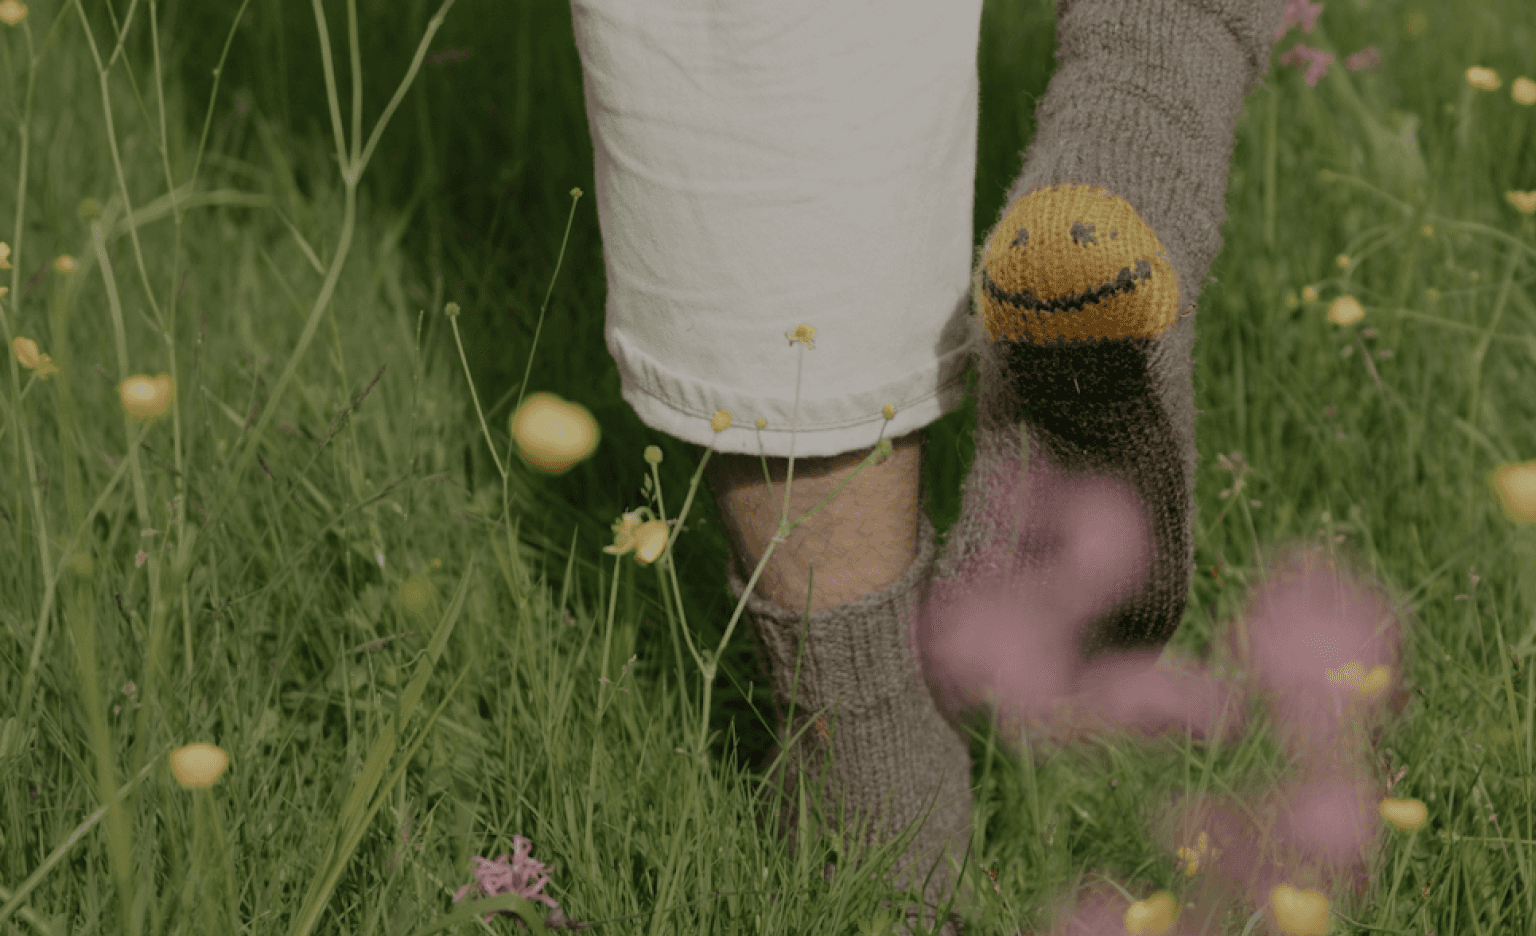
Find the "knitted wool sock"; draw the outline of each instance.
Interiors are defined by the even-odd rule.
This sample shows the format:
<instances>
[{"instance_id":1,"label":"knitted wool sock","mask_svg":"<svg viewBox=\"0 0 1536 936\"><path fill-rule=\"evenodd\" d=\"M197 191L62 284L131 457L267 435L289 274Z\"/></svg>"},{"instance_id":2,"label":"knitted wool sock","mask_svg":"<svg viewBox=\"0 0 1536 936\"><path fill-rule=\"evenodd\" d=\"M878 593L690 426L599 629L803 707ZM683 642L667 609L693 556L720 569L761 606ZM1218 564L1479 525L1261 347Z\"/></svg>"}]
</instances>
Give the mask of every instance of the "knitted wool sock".
<instances>
[{"instance_id":1,"label":"knitted wool sock","mask_svg":"<svg viewBox=\"0 0 1536 936\"><path fill-rule=\"evenodd\" d=\"M919 509L918 555L901 580L871 595L808 615L781 607L753 593L746 605L762 663L771 676L779 739L767 762L773 762L793 734L810 725L786 757L778 781L785 796L779 818L792 852L796 847L798 812L797 771L804 770L809 823L815 816L814 785L830 765L820 808L827 824L836 831L864 822L864 845L884 844L914 819L928 814L892 872L896 888L922 882L936 861L940 861L924 891L923 926L932 930L936 911L949 896L954 875L938 851L945 846L956 862L963 860L972 827L971 761L967 739L954 731L935 707L909 641L912 620L935 557L935 533L924 509ZM727 571L732 595L738 602L747 585L733 556ZM947 936L960 934L960 918L952 912L940 931ZM792 692L795 700L793 727L785 723ZM840 800L846 816L842 824L836 819ZM916 918L916 908L907 908L908 926Z\"/></svg>"},{"instance_id":2,"label":"knitted wool sock","mask_svg":"<svg viewBox=\"0 0 1536 936\"><path fill-rule=\"evenodd\" d=\"M975 459L962 491L962 512L940 555L917 638L925 649L948 626L946 615L984 580L1009 580L1022 568L1049 569L1062 540L1050 531L1051 487L1059 479L1097 475L1127 485L1139 502L1149 541L1139 587L1081 629L1075 647L1085 661L1108 649L1148 649L1164 645L1182 618L1193 569L1192 507L1195 464L1192 362L1194 311L1200 285L1220 246L1229 162L1246 93L1266 70L1284 0L1057 0L1058 67L1038 108L1038 129L998 222L984 244L973 280L980 353ZM948 716L958 695L940 696ZM1027 456L1021 452L1021 425L1027 436Z\"/></svg>"}]
</instances>

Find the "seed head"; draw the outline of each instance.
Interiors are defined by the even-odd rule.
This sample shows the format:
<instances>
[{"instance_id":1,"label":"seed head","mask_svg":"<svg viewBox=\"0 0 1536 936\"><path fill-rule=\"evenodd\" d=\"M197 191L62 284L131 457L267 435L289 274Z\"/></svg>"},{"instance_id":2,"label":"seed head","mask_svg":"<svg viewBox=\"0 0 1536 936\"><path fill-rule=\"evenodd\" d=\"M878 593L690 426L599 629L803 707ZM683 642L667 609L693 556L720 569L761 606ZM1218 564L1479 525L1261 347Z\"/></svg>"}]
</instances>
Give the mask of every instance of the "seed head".
<instances>
[{"instance_id":1,"label":"seed head","mask_svg":"<svg viewBox=\"0 0 1536 936\"><path fill-rule=\"evenodd\" d=\"M654 466L660 464L663 458L663 454L659 447L655 445L649 445L644 449L643 456L645 461L649 464Z\"/></svg>"}]
</instances>

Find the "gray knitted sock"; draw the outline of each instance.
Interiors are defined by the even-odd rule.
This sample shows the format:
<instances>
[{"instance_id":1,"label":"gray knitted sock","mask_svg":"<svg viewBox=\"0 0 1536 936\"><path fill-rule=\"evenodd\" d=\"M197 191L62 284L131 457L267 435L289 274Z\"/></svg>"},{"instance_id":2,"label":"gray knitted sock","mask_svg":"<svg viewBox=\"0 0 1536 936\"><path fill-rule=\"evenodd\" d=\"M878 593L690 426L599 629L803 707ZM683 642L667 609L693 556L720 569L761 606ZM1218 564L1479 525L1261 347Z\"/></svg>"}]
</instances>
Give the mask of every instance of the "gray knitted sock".
<instances>
[{"instance_id":1,"label":"gray knitted sock","mask_svg":"<svg viewBox=\"0 0 1536 936\"><path fill-rule=\"evenodd\" d=\"M868 596L808 615L780 607L754 592L746 606L763 664L771 676L779 740L768 760L771 764L793 734L810 725L789 753L777 782L784 795L779 821L793 853L797 835L798 771L805 771L809 823L818 807L812 797L830 751L831 761L820 809L829 828L851 828L862 814L865 846L883 844L918 816L928 815L893 870L894 887L921 884L936 860L940 862L924 892L923 926L933 929L936 908L948 898L954 876L938 852L946 845L957 863L963 859L972 828L971 761L967 740L939 715L910 645L911 622L936 555L934 530L925 510L919 509L918 554L900 581ZM747 584L734 556L727 569L732 595L738 602ZM959 917L952 912L940 932L952 936L961 933ZM785 723L793 692L794 725ZM845 813L844 824L837 822L838 798ZM909 927L917 908L905 909Z\"/></svg>"},{"instance_id":2,"label":"gray knitted sock","mask_svg":"<svg viewBox=\"0 0 1536 936\"><path fill-rule=\"evenodd\" d=\"M944 547L921 621L923 647L946 627L945 613L984 580L1009 580L1021 569L1048 570L1063 540L1049 530L1055 482L1100 474L1130 486L1142 510L1148 536L1147 566L1138 586L1077 634L1074 645L1085 661L1108 649L1145 649L1164 645L1182 618L1193 569L1192 506L1196 462L1191 351L1198 289L1221 244L1229 161L1246 93L1266 71L1285 0L1057 0L1058 67L1037 110L1038 128L998 222L981 250L973 282L980 366L974 463L962 491L962 512ZM949 714L953 697L940 687L941 703ZM1027 456L1021 453L1021 422L1027 435Z\"/></svg>"}]
</instances>

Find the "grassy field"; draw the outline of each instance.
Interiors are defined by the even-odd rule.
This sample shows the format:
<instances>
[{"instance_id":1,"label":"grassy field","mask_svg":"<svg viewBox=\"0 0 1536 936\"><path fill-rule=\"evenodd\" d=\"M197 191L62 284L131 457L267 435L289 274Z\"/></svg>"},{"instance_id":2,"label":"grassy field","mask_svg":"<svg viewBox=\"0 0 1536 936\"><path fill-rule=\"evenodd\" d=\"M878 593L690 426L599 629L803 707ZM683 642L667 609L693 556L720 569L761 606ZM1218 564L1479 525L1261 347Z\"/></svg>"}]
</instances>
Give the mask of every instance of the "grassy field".
<instances>
[{"instance_id":1,"label":"grassy field","mask_svg":"<svg viewBox=\"0 0 1536 936\"><path fill-rule=\"evenodd\" d=\"M882 933L880 863L825 884L822 862L856 857L823 840L791 860L759 815L770 707L744 620L733 630L707 692L693 649L719 647L734 609L725 585L726 543L697 470L704 451L646 428L623 401L603 340L603 264L592 185L579 64L565 0L415 0L359 11L348 2L84 3L0 3L0 237L10 249L0 320L10 365L0 391L0 933L512 933L552 909L514 894L454 903L483 859L517 852L525 838L564 917L607 933ZM1218 640L1241 616L1278 544L1313 539L1402 597L1411 702L1380 734L1378 782L1427 805L1428 821L1413 834L1387 829L1364 896L1334 894L1331 933L1527 933L1536 914L1531 745L1536 741L1536 529L1504 510L1491 479L1497 467L1536 459L1536 216L1516 193L1536 191L1536 115L1515 79L1536 80L1536 20L1524 0L1448 4L1337 0L1282 40L1238 127L1223 248L1199 301L1196 586L1172 648L1228 667ZM1283 788L1290 765L1261 718L1236 744L1107 734L1044 758L1011 756L976 722L976 826L962 911L970 933L1045 932L1060 900L1107 881L1132 901L1166 888L1182 903L1200 883L1147 833L1147 806L1173 796ZM1052 4L988 1L983 25L976 241L996 218L1053 67ZM533 471L511 449L507 417L536 390L582 404L602 427L595 454L560 476ZM671 517L691 497L672 569L605 554L618 515L642 505L651 475ZM974 415L970 404L930 427L926 479L941 534L957 516ZM167 755L194 742L222 748L228 768L211 788L179 787ZM121 381L169 373L175 405L147 423L124 411ZM1338 56L1315 86L1284 54L1299 43ZM1264 908L1239 902L1213 932L1265 932ZM1337 297L1354 296L1366 315L1347 326L1329 320ZM9 352L17 336L35 340L49 367ZM1379 63L1356 70L1345 59L1371 46Z\"/></svg>"}]
</instances>

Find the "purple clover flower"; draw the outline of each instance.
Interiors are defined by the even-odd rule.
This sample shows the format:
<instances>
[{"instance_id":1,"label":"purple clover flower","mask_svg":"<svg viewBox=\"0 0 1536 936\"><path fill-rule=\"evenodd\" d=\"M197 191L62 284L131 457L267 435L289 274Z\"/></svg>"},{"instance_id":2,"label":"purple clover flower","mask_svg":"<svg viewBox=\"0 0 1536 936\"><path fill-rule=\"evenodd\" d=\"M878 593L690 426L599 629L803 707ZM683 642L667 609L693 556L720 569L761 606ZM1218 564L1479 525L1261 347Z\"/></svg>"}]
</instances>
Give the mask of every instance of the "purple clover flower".
<instances>
[{"instance_id":1,"label":"purple clover flower","mask_svg":"<svg viewBox=\"0 0 1536 936\"><path fill-rule=\"evenodd\" d=\"M1275 41L1279 41L1292 28L1299 25L1305 33L1309 34L1314 30L1316 21L1323 8L1321 3L1311 4L1303 0L1288 0L1283 13L1283 22L1276 28Z\"/></svg>"},{"instance_id":2,"label":"purple clover flower","mask_svg":"<svg viewBox=\"0 0 1536 936\"><path fill-rule=\"evenodd\" d=\"M530 856L532 845L530 839L514 834L514 854L501 854L493 861L480 856L473 856L477 866L474 872L475 881L465 885L454 895L453 902L457 903L474 891L480 896L489 897L505 893L514 893L524 898L543 902L556 911L545 921L549 925L560 925L564 919L556 901L552 897L539 892L549 880L546 866ZM483 919L488 925L495 913L487 913ZM515 916L511 910L501 910L504 915Z\"/></svg>"},{"instance_id":3,"label":"purple clover flower","mask_svg":"<svg viewBox=\"0 0 1536 936\"><path fill-rule=\"evenodd\" d=\"M1329 66L1335 59L1334 54L1300 44L1293 47L1281 55L1279 60L1281 64L1294 64L1298 66L1306 65L1306 84L1312 88L1325 75Z\"/></svg>"}]
</instances>

